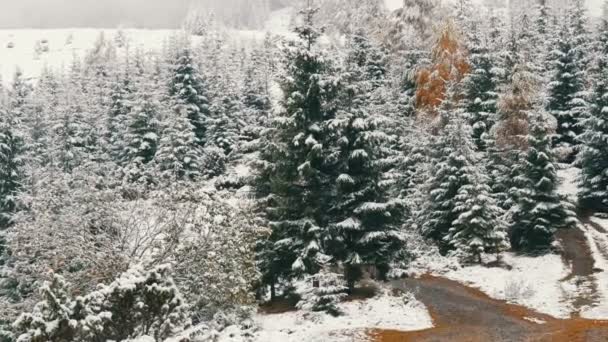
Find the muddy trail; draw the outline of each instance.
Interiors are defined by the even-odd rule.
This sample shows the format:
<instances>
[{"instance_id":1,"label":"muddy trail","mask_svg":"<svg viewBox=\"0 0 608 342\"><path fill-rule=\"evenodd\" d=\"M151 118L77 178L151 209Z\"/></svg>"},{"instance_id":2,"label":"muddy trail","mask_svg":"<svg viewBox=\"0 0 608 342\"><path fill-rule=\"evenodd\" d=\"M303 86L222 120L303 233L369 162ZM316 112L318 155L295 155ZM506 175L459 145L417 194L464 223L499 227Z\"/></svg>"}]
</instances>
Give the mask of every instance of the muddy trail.
<instances>
[{"instance_id":1,"label":"muddy trail","mask_svg":"<svg viewBox=\"0 0 608 342\"><path fill-rule=\"evenodd\" d=\"M564 320L551 317L520 306L493 299L478 290L470 288L454 281L428 275L417 279L398 280L392 284L396 288L413 292L419 300L426 304L433 319L434 327L426 330L410 332L388 331L375 330L368 332L373 340L379 342L417 341L484 342L550 341L587 341L591 342L608 341L608 321L597 321L575 318Z\"/></svg>"},{"instance_id":2,"label":"muddy trail","mask_svg":"<svg viewBox=\"0 0 608 342\"><path fill-rule=\"evenodd\" d=\"M597 281L594 275L597 271L594 267L594 259L590 249L584 232L578 226L574 228L560 230L556 233L556 237L562 247L562 251L561 255L564 263L570 267L571 271L561 282L571 282L577 289L576 294L572 296L565 294L564 301L567 301L572 307L572 315L577 318L583 308L592 306L598 303L599 297L597 286ZM584 224L589 219L585 216L579 216L579 220Z\"/></svg>"},{"instance_id":3,"label":"muddy trail","mask_svg":"<svg viewBox=\"0 0 608 342\"><path fill-rule=\"evenodd\" d=\"M420 278L395 281L392 286L405 291L412 291L428 308L434 323L434 328L412 332L386 331L371 331L370 336L377 342L425 341L476 342L499 341L579 342L608 341L608 321L585 320L578 316L583 308L592 306L598 302L597 282L594 275L599 270L594 268L594 259L583 229L577 227L572 229L562 230L557 233L557 238L562 247L562 258L565 264L570 266L571 271L561 282L574 284L577 288L576 295L565 295L564 300L572 306L572 319L558 319L518 305L509 304L504 301L493 299L480 291L447 279L427 275ZM608 234L604 228L590 220L590 216L581 213L578 218L582 224L604 234Z\"/></svg>"}]
</instances>

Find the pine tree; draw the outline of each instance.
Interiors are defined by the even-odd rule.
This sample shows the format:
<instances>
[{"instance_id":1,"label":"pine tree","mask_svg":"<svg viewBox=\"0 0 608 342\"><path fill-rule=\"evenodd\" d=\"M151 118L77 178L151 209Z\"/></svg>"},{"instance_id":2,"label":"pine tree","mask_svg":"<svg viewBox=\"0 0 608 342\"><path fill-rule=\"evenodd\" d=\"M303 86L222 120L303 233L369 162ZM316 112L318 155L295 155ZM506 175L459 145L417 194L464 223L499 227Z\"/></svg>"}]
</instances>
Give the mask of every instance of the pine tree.
<instances>
[{"instance_id":1,"label":"pine tree","mask_svg":"<svg viewBox=\"0 0 608 342\"><path fill-rule=\"evenodd\" d=\"M18 122L16 118L0 110L0 265L2 265L3 256L5 249L5 233L11 224L12 216L17 211L17 195L23 185L24 179L24 174L23 141L17 132Z\"/></svg>"},{"instance_id":2,"label":"pine tree","mask_svg":"<svg viewBox=\"0 0 608 342\"><path fill-rule=\"evenodd\" d=\"M486 149L486 145L489 133L496 119L497 105L498 95L497 91L498 83L498 75L495 74L495 63L487 45L478 34L473 34L469 42L469 63L471 66L471 72L467 75L463 81L464 91L464 97L463 101L469 122L473 129L473 139L478 150L483 151Z\"/></svg>"},{"instance_id":3,"label":"pine tree","mask_svg":"<svg viewBox=\"0 0 608 342\"><path fill-rule=\"evenodd\" d=\"M568 38L568 33L566 28L564 28L560 39L556 48L552 53L553 59L553 74L551 83L549 85L549 97L547 105L547 111L555 117L558 123L557 134L554 145L558 147L568 149L578 144L577 137L581 132L580 125L580 121L586 110L586 104L582 92L584 88L582 76L576 56L577 48L574 42ZM572 155L572 151L568 151L569 156L569 160Z\"/></svg>"},{"instance_id":4,"label":"pine tree","mask_svg":"<svg viewBox=\"0 0 608 342\"><path fill-rule=\"evenodd\" d=\"M551 149L550 136L547 131L546 124L538 119L531 121L530 133L528 137L529 146L522 163L517 166L520 170L519 175L514 181L517 186L516 193L517 205L513 213L510 228L510 238L512 249L525 252L543 252L549 249L554 239L554 232L560 228L569 228L576 223L575 213L562 201L556 191L558 182L554 159Z\"/></svg>"},{"instance_id":5,"label":"pine tree","mask_svg":"<svg viewBox=\"0 0 608 342\"><path fill-rule=\"evenodd\" d=\"M425 186L426 199L424 211L421 216L420 227L424 236L435 241L444 253L452 247L446 239L455 222L465 208L458 205L458 194L463 187L474 184L476 172L475 167L476 158L471 136L471 127L463 121L461 110L456 109L452 99L453 95L449 95L441 106L439 115L445 124L432 146L432 157L431 166L433 171Z\"/></svg>"},{"instance_id":6,"label":"pine tree","mask_svg":"<svg viewBox=\"0 0 608 342\"><path fill-rule=\"evenodd\" d=\"M373 106L373 88L382 81L377 72L376 56L368 39L362 35L357 35L351 38L350 49L346 63L346 75L342 81L343 93L342 104L331 127L335 130L338 150L337 161L334 171L336 176L337 196L330 212L332 223L329 227L332 243L328 248L336 261L342 261L346 271L345 277L351 291L361 275L361 265L375 265L383 277L396 252L402 247L403 241L399 231L403 208L401 201L390 197L387 188L382 185L382 176L391 166L386 150L390 138L381 130L380 123L389 121L377 107Z\"/></svg>"},{"instance_id":7,"label":"pine tree","mask_svg":"<svg viewBox=\"0 0 608 342\"><path fill-rule=\"evenodd\" d=\"M455 208L460 214L454 222L444 240L459 252L464 254L465 258L475 260L480 263L482 262L481 255L485 253L498 253L508 247L507 241L506 226L501 217L503 212L492 196L490 188L487 184L488 178L479 172L474 178L474 184L468 184L461 187L457 193Z\"/></svg>"},{"instance_id":8,"label":"pine tree","mask_svg":"<svg viewBox=\"0 0 608 342\"><path fill-rule=\"evenodd\" d=\"M591 56L590 55L590 34L587 27L588 21L586 14L586 5L584 0L574 0L568 9L566 21L569 30L568 35L572 40L572 44L575 48L574 55L574 59L580 70L584 72L586 71L589 65Z\"/></svg>"},{"instance_id":9,"label":"pine tree","mask_svg":"<svg viewBox=\"0 0 608 342\"><path fill-rule=\"evenodd\" d=\"M193 60L190 47L184 46L178 51L175 63L172 70L173 74L170 84L170 89L169 93L174 99L175 104L183 108L187 112L187 116L193 128L194 133L199 145L202 146L206 143L206 124L210 114L209 101L206 95L205 89L205 85ZM190 43L181 43L185 45Z\"/></svg>"},{"instance_id":10,"label":"pine tree","mask_svg":"<svg viewBox=\"0 0 608 342\"><path fill-rule=\"evenodd\" d=\"M161 127L162 132L155 159L161 173L167 180L194 180L200 177L203 173L202 166L203 153L195 132L195 128L190 118L190 111L186 107L177 105L165 117Z\"/></svg>"},{"instance_id":11,"label":"pine tree","mask_svg":"<svg viewBox=\"0 0 608 342\"><path fill-rule=\"evenodd\" d=\"M148 91L138 91L135 102L126 119L126 131L125 136L126 148L124 152L124 162L126 166L128 175L131 180L138 180L141 176L142 168L149 163L155 158L159 143L159 131L160 127L159 116L162 104L154 98L154 94Z\"/></svg>"},{"instance_id":12,"label":"pine tree","mask_svg":"<svg viewBox=\"0 0 608 342\"><path fill-rule=\"evenodd\" d=\"M328 162L328 120L333 119L335 110L332 103L335 83L331 76L331 66L316 43L321 33L312 21L318 9L309 7L300 12L303 17L303 24L295 28L300 40L292 43L284 50L285 74L279 79L284 96L281 102L281 111L273 121L272 128L266 132L263 138L255 190L262 199L263 212L270 225L271 233L267 240L261 241L258 247L258 260L264 279L271 286L280 279L287 279L303 273L315 274L325 258L321 252L321 238L326 222L327 189L331 187L331 166Z\"/></svg>"},{"instance_id":13,"label":"pine tree","mask_svg":"<svg viewBox=\"0 0 608 342\"><path fill-rule=\"evenodd\" d=\"M270 83L267 73L271 71L264 58L265 56L261 50L254 50L251 55L249 62L246 68L241 99L243 106L243 112L242 119L244 122L240 134L240 139L243 144L260 138L260 134L262 129L269 126L271 107L271 103L269 91Z\"/></svg>"},{"instance_id":14,"label":"pine tree","mask_svg":"<svg viewBox=\"0 0 608 342\"><path fill-rule=\"evenodd\" d=\"M579 206L583 208L604 211L608 210L608 175L605 173L608 167L608 85L606 82L608 74L608 62L604 66L602 75L596 83L591 99L590 114L582 123L584 130L580 137L582 145L578 156L577 163L581 168L580 186L579 195Z\"/></svg>"}]
</instances>

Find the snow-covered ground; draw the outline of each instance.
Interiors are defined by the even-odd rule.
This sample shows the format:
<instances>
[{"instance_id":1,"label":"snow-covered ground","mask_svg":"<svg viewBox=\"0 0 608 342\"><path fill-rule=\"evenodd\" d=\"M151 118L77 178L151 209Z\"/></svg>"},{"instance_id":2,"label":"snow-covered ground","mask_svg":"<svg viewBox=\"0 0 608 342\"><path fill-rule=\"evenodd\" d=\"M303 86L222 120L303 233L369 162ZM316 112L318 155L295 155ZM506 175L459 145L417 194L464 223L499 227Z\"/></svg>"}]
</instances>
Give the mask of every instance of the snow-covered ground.
<instances>
[{"instance_id":1,"label":"snow-covered ground","mask_svg":"<svg viewBox=\"0 0 608 342\"><path fill-rule=\"evenodd\" d=\"M581 317L591 319L608 319L608 235L586 224L583 228L594 259L594 266L599 272L594 274L597 284L597 288L599 299L598 303L594 306L586 309L581 312ZM595 217L591 217L591 221L608 231L608 220Z\"/></svg>"},{"instance_id":2,"label":"snow-covered ground","mask_svg":"<svg viewBox=\"0 0 608 342\"><path fill-rule=\"evenodd\" d=\"M304 311L297 311L278 314L258 314L255 319L261 330L257 334L256 341L263 342L271 341L292 342L312 341L317 342L366 341L366 331L370 329L381 329L405 331L427 329L433 326L431 318L424 304L411 298L405 303L402 296L393 296L388 290L373 298L362 301L354 301L341 303L339 307L345 314L336 318L323 313L315 313Z\"/></svg>"},{"instance_id":3,"label":"snow-covered ground","mask_svg":"<svg viewBox=\"0 0 608 342\"><path fill-rule=\"evenodd\" d=\"M540 312L560 318L570 318L571 309L569 303L563 300L564 293L568 290L561 281L565 277L569 274L569 269L563 263L560 256L552 254L536 257L519 256L512 253L504 253L502 257L504 262L512 267L511 271L504 268L479 266L469 266L450 271L442 275L445 277L479 289L493 298L503 300L528 307Z\"/></svg>"}]
</instances>

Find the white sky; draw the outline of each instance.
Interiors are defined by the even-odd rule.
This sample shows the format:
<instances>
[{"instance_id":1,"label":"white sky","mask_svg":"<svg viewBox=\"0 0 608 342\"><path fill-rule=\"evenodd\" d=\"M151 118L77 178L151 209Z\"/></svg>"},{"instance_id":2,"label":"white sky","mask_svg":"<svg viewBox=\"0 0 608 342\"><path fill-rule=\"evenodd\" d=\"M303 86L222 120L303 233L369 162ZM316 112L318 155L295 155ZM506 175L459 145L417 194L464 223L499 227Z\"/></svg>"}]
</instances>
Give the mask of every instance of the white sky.
<instances>
[{"instance_id":1,"label":"white sky","mask_svg":"<svg viewBox=\"0 0 608 342\"><path fill-rule=\"evenodd\" d=\"M589 14L592 16L597 16L601 15L601 5L603 1L604 0L586 0L589 8ZM396 9L402 6L403 0L385 0L385 2L388 8L392 10ZM472 1L480 3L482 1L480 0L474 0Z\"/></svg>"}]
</instances>

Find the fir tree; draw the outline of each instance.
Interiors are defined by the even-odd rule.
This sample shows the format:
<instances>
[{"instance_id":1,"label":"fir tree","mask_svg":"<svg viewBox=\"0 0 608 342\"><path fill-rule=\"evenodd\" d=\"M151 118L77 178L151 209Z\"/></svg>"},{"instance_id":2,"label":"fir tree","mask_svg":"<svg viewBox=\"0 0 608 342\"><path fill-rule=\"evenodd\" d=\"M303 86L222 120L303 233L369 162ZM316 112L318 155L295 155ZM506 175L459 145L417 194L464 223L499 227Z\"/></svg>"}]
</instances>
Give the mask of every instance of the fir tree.
<instances>
[{"instance_id":1,"label":"fir tree","mask_svg":"<svg viewBox=\"0 0 608 342\"><path fill-rule=\"evenodd\" d=\"M464 99L465 110L473 130L473 139L478 150L483 151L487 148L486 143L490 131L496 119L497 105L498 96L497 91L498 76L495 73L495 63L493 60L488 47L479 35L473 35L469 42L469 62L471 66L471 70L470 74L466 76L463 82L465 90Z\"/></svg>"},{"instance_id":2,"label":"fir tree","mask_svg":"<svg viewBox=\"0 0 608 342\"><path fill-rule=\"evenodd\" d=\"M201 176L202 172L202 160L203 156L201 147L195 133L195 128L189 116L190 112L185 106L174 106L174 111L169 113L165 118L161 126L162 134L159 142L155 160L160 170L164 177L170 180L194 180Z\"/></svg>"},{"instance_id":3,"label":"fir tree","mask_svg":"<svg viewBox=\"0 0 608 342\"><path fill-rule=\"evenodd\" d=\"M461 213L454 222L444 240L459 252L464 254L465 258L475 260L480 263L482 262L481 255L485 253L498 253L508 247L507 241L506 226L503 222L502 217L503 212L492 196L490 188L487 184L487 177L482 174L477 174L474 184L468 184L461 187L457 193L455 210Z\"/></svg>"},{"instance_id":4,"label":"fir tree","mask_svg":"<svg viewBox=\"0 0 608 342\"><path fill-rule=\"evenodd\" d=\"M206 142L206 129L207 121L210 115L209 100L206 95L205 89L205 85L193 60L190 47L186 46L180 49L175 57L176 59L173 66L173 73L169 93L174 99L174 103L185 110L192 126L198 145L203 146Z\"/></svg>"},{"instance_id":5,"label":"fir tree","mask_svg":"<svg viewBox=\"0 0 608 342\"><path fill-rule=\"evenodd\" d=\"M517 205L513 213L510 228L510 241L514 250L526 252L543 252L549 249L554 239L554 232L560 228L568 228L574 225L576 221L575 215L560 198L556 191L558 182L554 159L551 149L550 136L543 122L537 122L538 119L531 122L530 133L528 139L529 146L523 161L518 166L520 170L519 175L515 180Z\"/></svg>"},{"instance_id":6,"label":"fir tree","mask_svg":"<svg viewBox=\"0 0 608 342\"><path fill-rule=\"evenodd\" d=\"M338 151L335 169L336 175L337 196L330 212L333 221L330 227L330 233L333 244L327 248L334 256L334 260L343 262L346 272L345 277L351 291L361 274L361 265L375 265L383 277L396 252L404 245L398 229L404 207L400 201L389 196L388 189L381 184L383 174L392 166L385 151L390 138L380 128L380 124L389 120L372 105L374 87L382 80L378 76L375 55L367 38L361 35L357 35L351 38L351 50L347 58L346 76L342 81L343 95L341 107L332 126L336 135Z\"/></svg>"},{"instance_id":7,"label":"fir tree","mask_svg":"<svg viewBox=\"0 0 608 342\"><path fill-rule=\"evenodd\" d=\"M580 207L587 209L607 211L608 207L608 175L605 173L608 168L608 86L606 82L608 74L608 63L604 65L603 76L597 82L591 99L590 114L582 123L584 130L580 137L582 144L580 152L578 156L577 163L581 168L580 189L578 194Z\"/></svg>"},{"instance_id":8,"label":"fir tree","mask_svg":"<svg viewBox=\"0 0 608 342\"><path fill-rule=\"evenodd\" d=\"M474 184L476 172L475 167L475 152L471 137L471 128L463 121L461 112L455 108L451 95L443 103L439 114L446 125L441 130L433 146L431 166L433 171L425 186L426 199L424 212L421 217L420 226L424 236L435 241L444 253L453 247L446 239L455 222L465 208L458 205L458 194L463 187Z\"/></svg>"},{"instance_id":9,"label":"fir tree","mask_svg":"<svg viewBox=\"0 0 608 342\"><path fill-rule=\"evenodd\" d=\"M577 50L575 43L569 39L565 27L556 48L552 53L553 63L553 74L551 83L549 85L549 97L547 105L547 111L554 116L557 120L558 125L556 138L554 142L555 146L568 149L578 144L577 137L581 132L580 125L580 121L586 110L586 103L582 94L583 88L583 81L582 76L576 56Z\"/></svg>"},{"instance_id":10,"label":"fir tree","mask_svg":"<svg viewBox=\"0 0 608 342\"><path fill-rule=\"evenodd\" d=\"M16 119L5 112L0 110L0 266L2 263L5 246L5 233L11 224L12 218L17 209L17 195L22 187L24 180L24 174L23 141L16 129L18 127Z\"/></svg>"},{"instance_id":11,"label":"fir tree","mask_svg":"<svg viewBox=\"0 0 608 342\"><path fill-rule=\"evenodd\" d=\"M304 273L317 273L323 260L321 237L326 221L327 189L331 187L331 166L328 162L327 135L328 120L333 119L335 110L332 100L334 95L334 83L330 77L330 65L316 43L321 33L314 25L313 19L317 9L308 7L302 11L303 24L295 28L300 40L288 45L284 52L285 74L280 80L284 96L281 102L281 111L273 121L272 127L264 136L260 151L261 155L256 183L256 191L262 198L265 216L271 228L271 233L267 240L261 241L258 247L258 261L264 278L271 286L281 278L286 279Z\"/></svg>"}]
</instances>

